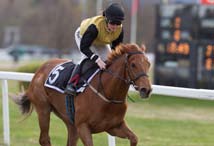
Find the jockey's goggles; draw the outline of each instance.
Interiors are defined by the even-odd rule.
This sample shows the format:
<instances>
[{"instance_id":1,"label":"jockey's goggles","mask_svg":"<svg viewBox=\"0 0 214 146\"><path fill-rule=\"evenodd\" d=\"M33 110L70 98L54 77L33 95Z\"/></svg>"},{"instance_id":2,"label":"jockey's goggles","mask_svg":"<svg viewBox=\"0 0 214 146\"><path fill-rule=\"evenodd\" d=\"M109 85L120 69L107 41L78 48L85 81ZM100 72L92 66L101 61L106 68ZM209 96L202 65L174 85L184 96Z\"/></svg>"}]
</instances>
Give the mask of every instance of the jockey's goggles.
<instances>
[{"instance_id":1,"label":"jockey's goggles","mask_svg":"<svg viewBox=\"0 0 214 146\"><path fill-rule=\"evenodd\" d=\"M110 19L109 24L114 25L121 25L123 23L120 21L111 21Z\"/></svg>"}]
</instances>

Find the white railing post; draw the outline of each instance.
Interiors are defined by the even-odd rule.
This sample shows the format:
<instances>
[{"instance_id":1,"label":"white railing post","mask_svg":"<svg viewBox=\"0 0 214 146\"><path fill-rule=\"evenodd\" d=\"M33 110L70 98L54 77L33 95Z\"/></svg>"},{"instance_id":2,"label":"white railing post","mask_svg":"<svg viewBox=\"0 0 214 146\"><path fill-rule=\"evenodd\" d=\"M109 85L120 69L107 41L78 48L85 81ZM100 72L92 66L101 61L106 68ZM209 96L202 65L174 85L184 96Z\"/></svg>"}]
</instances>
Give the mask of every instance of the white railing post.
<instances>
[{"instance_id":1,"label":"white railing post","mask_svg":"<svg viewBox=\"0 0 214 146\"><path fill-rule=\"evenodd\" d=\"M3 124L4 134L3 132L4 140L4 144L8 145L9 146L10 144L10 134L9 119L9 109L8 94L8 84L7 80L2 80L2 104L3 110L2 108L3 114Z\"/></svg>"},{"instance_id":2,"label":"white railing post","mask_svg":"<svg viewBox=\"0 0 214 146\"><path fill-rule=\"evenodd\" d=\"M114 137L110 135L108 135L108 145L111 146L116 146L115 142L116 144L115 140L115 137Z\"/></svg>"}]
</instances>

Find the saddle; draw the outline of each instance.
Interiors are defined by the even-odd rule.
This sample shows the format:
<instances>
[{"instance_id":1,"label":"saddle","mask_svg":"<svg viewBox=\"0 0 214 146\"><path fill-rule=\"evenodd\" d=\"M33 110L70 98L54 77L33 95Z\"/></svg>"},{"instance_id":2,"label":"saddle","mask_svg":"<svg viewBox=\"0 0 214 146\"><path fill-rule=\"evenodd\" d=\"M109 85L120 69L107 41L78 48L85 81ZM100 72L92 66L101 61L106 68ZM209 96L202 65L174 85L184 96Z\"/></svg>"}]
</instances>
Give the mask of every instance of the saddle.
<instances>
[{"instance_id":1,"label":"saddle","mask_svg":"<svg viewBox=\"0 0 214 146\"><path fill-rule=\"evenodd\" d=\"M77 89L81 88L86 82L90 82L90 81L99 70L99 68L97 64L93 61L87 58L83 60L80 64L80 78L77 84Z\"/></svg>"},{"instance_id":2,"label":"saddle","mask_svg":"<svg viewBox=\"0 0 214 146\"><path fill-rule=\"evenodd\" d=\"M44 85L61 93L64 93L66 86L73 70L76 65L71 61L57 65L55 68L53 68L48 77ZM86 86L87 86L86 82L88 82L89 83L94 76L99 72L99 68L96 63L87 58L80 63L80 78L77 84L77 93L83 92Z\"/></svg>"}]
</instances>

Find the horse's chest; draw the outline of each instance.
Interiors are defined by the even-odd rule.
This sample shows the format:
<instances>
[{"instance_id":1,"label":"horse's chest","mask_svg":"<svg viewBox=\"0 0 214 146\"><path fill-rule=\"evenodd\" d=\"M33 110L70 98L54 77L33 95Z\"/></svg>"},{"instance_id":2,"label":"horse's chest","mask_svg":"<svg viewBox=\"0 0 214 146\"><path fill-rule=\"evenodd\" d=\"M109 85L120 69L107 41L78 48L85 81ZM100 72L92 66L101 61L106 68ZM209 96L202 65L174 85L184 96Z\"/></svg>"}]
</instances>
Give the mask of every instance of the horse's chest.
<instances>
[{"instance_id":1,"label":"horse's chest","mask_svg":"<svg viewBox=\"0 0 214 146\"><path fill-rule=\"evenodd\" d=\"M124 105L125 106L121 105L116 105L114 106L110 106L103 109L102 108L102 112L100 113L103 117L103 119L113 121L115 120L116 121L120 119L123 119L125 115L126 111L126 106Z\"/></svg>"},{"instance_id":2,"label":"horse's chest","mask_svg":"<svg viewBox=\"0 0 214 146\"><path fill-rule=\"evenodd\" d=\"M123 120L121 117L120 119L115 117L113 118L104 118L99 121L94 121L89 123L89 126L92 132L92 133L96 133L106 131L106 130L116 126L117 125L119 125Z\"/></svg>"},{"instance_id":3,"label":"horse's chest","mask_svg":"<svg viewBox=\"0 0 214 146\"><path fill-rule=\"evenodd\" d=\"M93 132L98 132L103 131L110 128L115 126L119 124L123 121L125 115L126 109L126 107L123 107L122 109L121 107L119 111L118 108L114 109L115 108L110 108L104 112L104 111L100 110L103 112L95 113L94 114L90 119L91 119L89 124Z\"/></svg>"}]
</instances>

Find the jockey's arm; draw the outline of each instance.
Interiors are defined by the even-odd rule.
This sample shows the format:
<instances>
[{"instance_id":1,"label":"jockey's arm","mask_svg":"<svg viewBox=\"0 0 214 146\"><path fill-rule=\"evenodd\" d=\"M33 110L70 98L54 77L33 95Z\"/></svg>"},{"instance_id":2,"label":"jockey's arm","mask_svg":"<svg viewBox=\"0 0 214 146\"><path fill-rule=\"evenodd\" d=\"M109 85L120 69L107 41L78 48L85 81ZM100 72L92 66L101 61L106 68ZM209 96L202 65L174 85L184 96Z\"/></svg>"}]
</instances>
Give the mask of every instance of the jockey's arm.
<instances>
[{"instance_id":1,"label":"jockey's arm","mask_svg":"<svg viewBox=\"0 0 214 146\"><path fill-rule=\"evenodd\" d=\"M84 54L89 58L95 62L99 57L100 56L96 55L90 50L90 46L91 46L93 42L96 38L98 34L98 31L95 25L93 24L91 24L87 29L83 35L80 43L80 51Z\"/></svg>"},{"instance_id":2,"label":"jockey's arm","mask_svg":"<svg viewBox=\"0 0 214 146\"><path fill-rule=\"evenodd\" d=\"M116 46L123 42L124 34L123 28L122 31L117 39L113 41L111 45L111 49L113 49L114 50Z\"/></svg>"}]
</instances>

